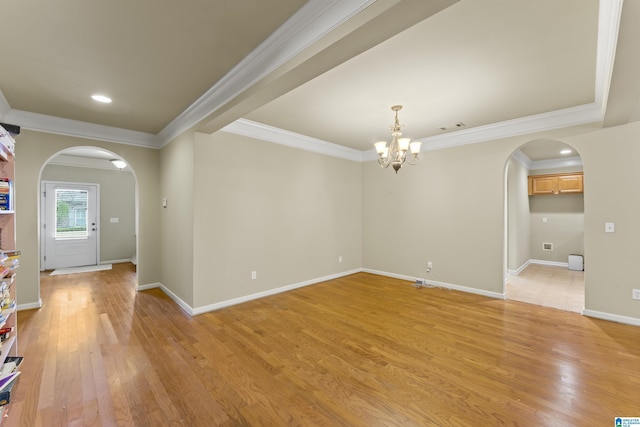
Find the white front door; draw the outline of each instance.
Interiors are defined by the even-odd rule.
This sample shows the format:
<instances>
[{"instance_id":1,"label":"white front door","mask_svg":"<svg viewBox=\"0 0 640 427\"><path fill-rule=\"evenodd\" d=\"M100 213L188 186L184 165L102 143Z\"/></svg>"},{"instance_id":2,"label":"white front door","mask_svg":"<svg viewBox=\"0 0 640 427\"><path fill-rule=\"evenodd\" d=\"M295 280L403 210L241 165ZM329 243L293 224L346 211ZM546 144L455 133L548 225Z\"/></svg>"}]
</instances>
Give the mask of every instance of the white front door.
<instances>
[{"instance_id":1,"label":"white front door","mask_svg":"<svg viewBox=\"0 0 640 427\"><path fill-rule=\"evenodd\" d=\"M41 206L44 206L42 219L43 253L43 266L45 270L98 264L98 244L99 240L98 219L98 194L99 188L97 184L83 184L52 182L42 182L43 194Z\"/></svg>"}]
</instances>

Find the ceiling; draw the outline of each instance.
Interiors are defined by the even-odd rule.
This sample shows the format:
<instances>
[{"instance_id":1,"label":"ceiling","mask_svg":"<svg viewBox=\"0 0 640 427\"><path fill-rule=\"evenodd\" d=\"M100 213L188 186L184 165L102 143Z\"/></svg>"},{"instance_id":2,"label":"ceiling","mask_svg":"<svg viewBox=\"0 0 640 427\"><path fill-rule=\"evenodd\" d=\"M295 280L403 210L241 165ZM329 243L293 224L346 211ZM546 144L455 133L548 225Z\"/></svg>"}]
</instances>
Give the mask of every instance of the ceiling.
<instances>
[{"instance_id":1,"label":"ceiling","mask_svg":"<svg viewBox=\"0 0 640 427\"><path fill-rule=\"evenodd\" d=\"M388 139L393 118L392 105L403 104L399 115L405 135L423 141L424 151L537 131L592 123L614 125L639 120L640 83L636 50L640 36L640 7L628 0L622 8L621 0L355 0L226 0L179 3L165 0L84 2L68 0L52 3L33 0L0 0L0 14L4 17L0 32L4 58L0 80L0 120L23 128L158 148L189 128L210 133L219 129L251 135L269 132L274 140L292 138L360 158L371 153L372 142ZM552 139L525 153L532 160L546 160L560 150ZM98 104L89 97L96 92L112 97L112 104Z\"/></svg>"}]
</instances>

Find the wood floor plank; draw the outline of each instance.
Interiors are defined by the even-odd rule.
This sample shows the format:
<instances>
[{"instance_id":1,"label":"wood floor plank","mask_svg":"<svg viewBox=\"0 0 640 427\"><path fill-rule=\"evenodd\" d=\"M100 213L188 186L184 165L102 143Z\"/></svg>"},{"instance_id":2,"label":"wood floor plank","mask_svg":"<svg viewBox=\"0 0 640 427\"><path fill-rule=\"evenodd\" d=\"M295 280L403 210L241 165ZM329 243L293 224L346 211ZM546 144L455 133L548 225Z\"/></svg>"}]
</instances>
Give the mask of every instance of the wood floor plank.
<instances>
[{"instance_id":1,"label":"wood floor plank","mask_svg":"<svg viewBox=\"0 0 640 427\"><path fill-rule=\"evenodd\" d=\"M135 268L130 264L115 264L111 271L55 276L41 275L42 308L19 313L19 350L26 357L3 426L290 426L361 426L384 425L427 426L516 425L611 425L615 416L640 416L640 328L588 318L574 313L442 289L413 287L409 282L361 273L249 302L191 318L158 289L135 293Z\"/></svg>"}]
</instances>

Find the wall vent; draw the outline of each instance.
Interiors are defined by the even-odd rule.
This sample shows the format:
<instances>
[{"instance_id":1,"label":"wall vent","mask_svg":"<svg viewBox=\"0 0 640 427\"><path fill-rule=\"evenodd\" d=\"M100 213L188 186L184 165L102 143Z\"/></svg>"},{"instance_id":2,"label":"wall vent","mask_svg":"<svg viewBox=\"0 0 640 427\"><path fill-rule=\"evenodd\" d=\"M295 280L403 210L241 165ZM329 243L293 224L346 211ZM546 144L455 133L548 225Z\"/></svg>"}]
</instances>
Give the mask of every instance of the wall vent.
<instances>
[{"instance_id":1,"label":"wall vent","mask_svg":"<svg viewBox=\"0 0 640 427\"><path fill-rule=\"evenodd\" d=\"M542 250L545 251L553 251L553 243L543 243L542 246Z\"/></svg>"}]
</instances>

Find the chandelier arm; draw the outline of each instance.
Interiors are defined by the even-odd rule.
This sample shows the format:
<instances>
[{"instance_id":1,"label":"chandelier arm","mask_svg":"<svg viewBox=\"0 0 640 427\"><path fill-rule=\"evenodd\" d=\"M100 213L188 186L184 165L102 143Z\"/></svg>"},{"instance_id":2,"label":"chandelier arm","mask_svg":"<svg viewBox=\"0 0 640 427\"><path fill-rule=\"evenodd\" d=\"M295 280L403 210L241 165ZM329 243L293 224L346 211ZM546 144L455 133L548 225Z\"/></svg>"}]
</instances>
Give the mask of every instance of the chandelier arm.
<instances>
[{"instance_id":1,"label":"chandelier arm","mask_svg":"<svg viewBox=\"0 0 640 427\"><path fill-rule=\"evenodd\" d=\"M378 163L382 168L386 168L391 164L390 157L388 157L386 161L379 157L378 159Z\"/></svg>"}]
</instances>

